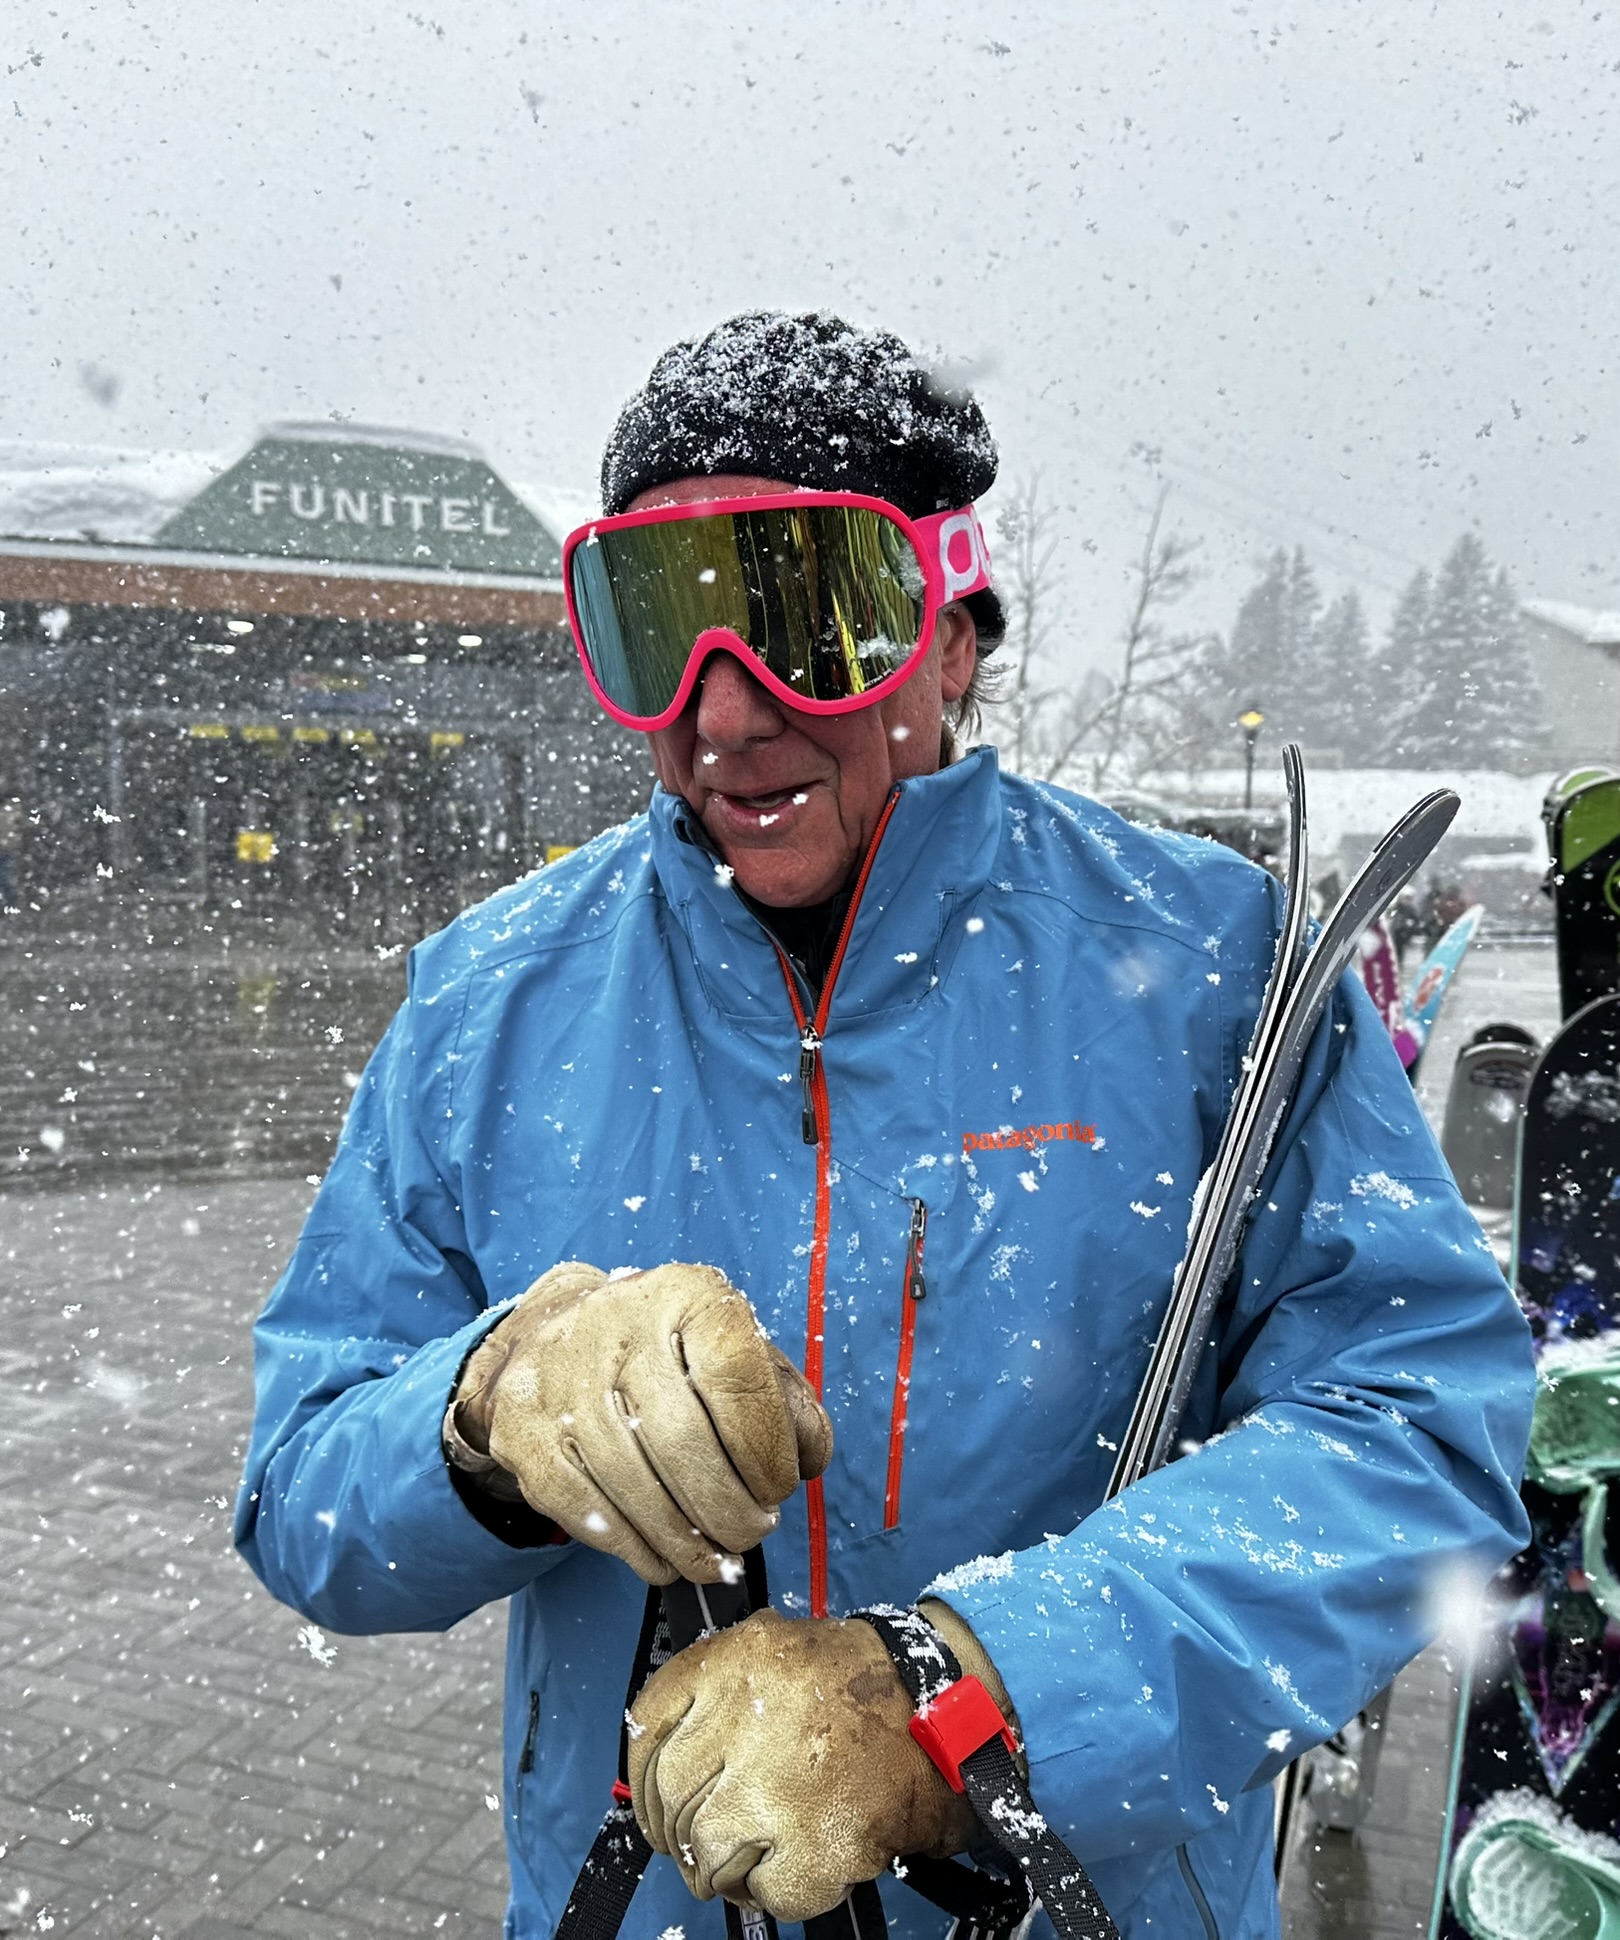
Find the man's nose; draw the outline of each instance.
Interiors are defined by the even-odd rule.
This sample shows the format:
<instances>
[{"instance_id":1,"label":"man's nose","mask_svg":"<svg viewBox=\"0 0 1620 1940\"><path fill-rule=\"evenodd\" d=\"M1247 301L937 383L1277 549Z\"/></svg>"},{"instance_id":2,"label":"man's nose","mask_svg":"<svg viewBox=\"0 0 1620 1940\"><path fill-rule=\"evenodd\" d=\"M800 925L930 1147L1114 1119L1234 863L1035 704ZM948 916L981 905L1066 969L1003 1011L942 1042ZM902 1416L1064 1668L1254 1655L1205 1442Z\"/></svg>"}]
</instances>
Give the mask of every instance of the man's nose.
<instances>
[{"instance_id":1,"label":"man's nose","mask_svg":"<svg viewBox=\"0 0 1620 1940\"><path fill-rule=\"evenodd\" d=\"M738 748L753 740L772 738L783 731L783 714L768 691L734 654L720 649L711 654L701 670L696 729L699 738L716 748Z\"/></svg>"}]
</instances>

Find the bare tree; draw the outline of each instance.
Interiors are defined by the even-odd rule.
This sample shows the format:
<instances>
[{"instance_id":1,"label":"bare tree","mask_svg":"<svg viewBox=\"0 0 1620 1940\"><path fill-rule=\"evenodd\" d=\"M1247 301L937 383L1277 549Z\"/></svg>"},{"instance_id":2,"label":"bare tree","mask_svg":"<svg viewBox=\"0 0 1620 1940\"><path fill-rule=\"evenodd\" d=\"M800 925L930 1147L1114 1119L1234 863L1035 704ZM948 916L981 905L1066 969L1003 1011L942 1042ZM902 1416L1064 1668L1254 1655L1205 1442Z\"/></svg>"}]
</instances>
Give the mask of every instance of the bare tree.
<instances>
[{"instance_id":1,"label":"bare tree","mask_svg":"<svg viewBox=\"0 0 1620 1940\"><path fill-rule=\"evenodd\" d=\"M1196 708L1194 672L1206 646L1202 635L1165 635L1161 613L1184 595L1196 575L1192 559L1199 543L1174 533L1159 537L1169 488L1164 485L1155 500L1139 560L1133 572L1133 594L1122 642L1123 656L1118 677L1109 677L1100 698L1094 688L1076 695L1044 764L1045 779L1058 780L1071 765L1090 769L1089 784L1093 793L1134 775L1169 746L1187 737L1182 716L1188 707Z\"/></svg>"},{"instance_id":2,"label":"bare tree","mask_svg":"<svg viewBox=\"0 0 1620 1940\"><path fill-rule=\"evenodd\" d=\"M1010 756L1012 769L1023 773L1027 756L1033 756L1037 726L1052 692L1036 687L1034 677L1047 644L1055 582L1052 568L1059 541L1048 532L1049 516L1039 500L1040 475L1036 473L1018 481L1009 501L998 517L998 530L1008 549L1000 555L1006 561L997 577L1011 617L1009 633L1014 652L1009 710L1011 717Z\"/></svg>"}]
</instances>

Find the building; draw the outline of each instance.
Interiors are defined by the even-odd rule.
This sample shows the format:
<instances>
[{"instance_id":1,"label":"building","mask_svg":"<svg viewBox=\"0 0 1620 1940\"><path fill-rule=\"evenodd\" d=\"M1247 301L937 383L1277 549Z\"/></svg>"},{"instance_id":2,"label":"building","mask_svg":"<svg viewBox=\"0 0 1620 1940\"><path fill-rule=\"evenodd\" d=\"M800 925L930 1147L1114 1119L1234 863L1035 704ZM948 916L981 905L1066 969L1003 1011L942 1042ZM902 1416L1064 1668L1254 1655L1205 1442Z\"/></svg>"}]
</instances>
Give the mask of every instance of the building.
<instances>
[{"instance_id":1,"label":"building","mask_svg":"<svg viewBox=\"0 0 1620 1940\"><path fill-rule=\"evenodd\" d=\"M579 671L566 625L557 537L471 446L445 439L328 424L272 426L237 463L204 473L180 499L132 482L132 468L52 466L46 453L0 481L0 522L18 530L0 541L0 803L21 802L24 833L14 868L29 899L95 891L97 884L214 907L286 907L402 937L420 933L469 901L641 807L650 784L640 745L600 715Z\"/></svg>"},{"instance_id":2,"label":"building","mask_svg":"<svg viewBox=\"0 0 1620 1940\"><path fill-rule=\"evenodd\" d=\"M1533 600L1521 607L1525 644L1543 697L1549 737L1550 766L1561 769L1597 763L1620 764L1620 615L1565 602Z\"/></svg>"}]
</instances>

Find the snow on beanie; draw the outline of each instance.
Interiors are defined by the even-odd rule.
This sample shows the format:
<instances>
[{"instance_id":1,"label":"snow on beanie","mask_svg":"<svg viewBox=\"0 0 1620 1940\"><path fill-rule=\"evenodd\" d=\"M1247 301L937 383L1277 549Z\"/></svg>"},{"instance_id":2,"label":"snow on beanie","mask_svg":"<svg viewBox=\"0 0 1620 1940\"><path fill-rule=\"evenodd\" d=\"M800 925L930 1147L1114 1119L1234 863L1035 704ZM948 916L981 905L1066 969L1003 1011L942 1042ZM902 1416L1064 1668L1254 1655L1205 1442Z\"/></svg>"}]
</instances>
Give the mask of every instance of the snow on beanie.
<instances>
[{"instance_id":1,"label":"snow on beanie","mask_svg":"<svg viewBox=\"0 0 1620 1940\"><path fill-rule=\"evenodd\" d=\"M979 406L969 394L930 372L892 332L862 330L831 314L754 311L732 316L700 339L679 342L659 357L645 386L628 400L605 447L601 476L602 505L608 514L621 513L640 492L680 477L749 473L812 489L858 491L886 499L914 518L964 505L985 493L997 475L997 448Z\"/></svg>"}]
</instances>

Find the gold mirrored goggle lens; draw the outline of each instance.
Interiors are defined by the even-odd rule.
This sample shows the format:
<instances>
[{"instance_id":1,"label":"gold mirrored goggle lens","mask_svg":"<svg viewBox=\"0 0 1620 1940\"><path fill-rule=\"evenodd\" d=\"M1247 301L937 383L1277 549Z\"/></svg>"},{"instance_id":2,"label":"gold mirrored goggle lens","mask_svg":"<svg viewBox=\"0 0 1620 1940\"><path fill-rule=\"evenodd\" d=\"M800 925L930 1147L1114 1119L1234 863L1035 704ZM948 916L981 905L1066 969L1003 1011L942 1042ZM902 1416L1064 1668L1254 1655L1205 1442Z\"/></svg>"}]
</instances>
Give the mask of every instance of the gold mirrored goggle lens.
<instances>
[{"instance_id":1,"label":"gold mirrored goggle lens","mask_svg":"<svg viewBox=\"0 0 1620 1940\"><path fill-rule=\"evenodd\" d=\"M570 562L571 591L590 669L606 693L625 712L652 719L666 711L676 694L698 637L711 627L733 631L794 695L810 701L841 701L863 695L903 667L919 643L925 606L924 576L911 543L896 521L867 507L812 505L678 518L596 532L576 546Z\"/></svg>"}]
</instances>

